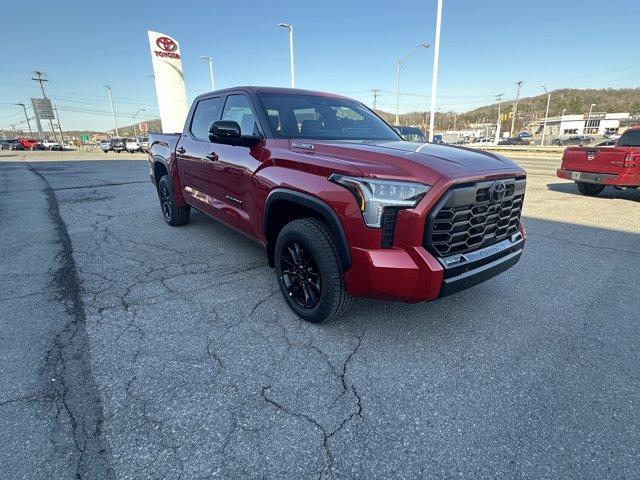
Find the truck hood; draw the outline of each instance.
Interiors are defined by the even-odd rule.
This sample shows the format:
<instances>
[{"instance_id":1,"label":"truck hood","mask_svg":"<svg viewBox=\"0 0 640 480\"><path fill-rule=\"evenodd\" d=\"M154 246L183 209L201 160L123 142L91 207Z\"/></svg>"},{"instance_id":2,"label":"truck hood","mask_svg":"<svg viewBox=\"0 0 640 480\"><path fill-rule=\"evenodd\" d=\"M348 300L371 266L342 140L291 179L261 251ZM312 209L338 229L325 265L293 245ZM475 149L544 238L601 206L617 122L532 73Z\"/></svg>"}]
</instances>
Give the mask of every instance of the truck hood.
<instances>
[{"instance_id":1,"label":"truck hood","mask_svg":"<svg viewBox=\"0 0 640 480\"><path fill-rule=\"evenodd\" d=\"M496 173L500 171L525 173L517 164L505 157L489 152L447 145L401 141L327 141L312 140L308 141L291 141L291 151L304 151L308 153L313 149L313 154L347 161L361 171L363 175L372 177L414 180L433 183L442 177L458 177L479 172Z\"/></svg>"}]
</instances>

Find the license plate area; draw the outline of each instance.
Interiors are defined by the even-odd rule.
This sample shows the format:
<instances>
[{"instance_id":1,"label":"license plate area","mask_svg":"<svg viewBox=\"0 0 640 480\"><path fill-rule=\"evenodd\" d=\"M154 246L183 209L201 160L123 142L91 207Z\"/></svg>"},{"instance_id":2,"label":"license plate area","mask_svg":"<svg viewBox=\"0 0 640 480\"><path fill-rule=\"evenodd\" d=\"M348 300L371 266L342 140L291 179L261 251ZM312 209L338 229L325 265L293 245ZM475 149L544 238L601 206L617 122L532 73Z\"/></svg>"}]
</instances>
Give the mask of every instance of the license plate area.
<instances>
[{"instance_id":1,"label":"license plate area","mask_svg":"<svg viewBox=\"0 0 640 480\"><path fill-rule=\"evenodd\" d=\"M580 180L580 176L581 176L580 172L571 172L571 179L574 180Z\"/></svg>"}]
</instances>

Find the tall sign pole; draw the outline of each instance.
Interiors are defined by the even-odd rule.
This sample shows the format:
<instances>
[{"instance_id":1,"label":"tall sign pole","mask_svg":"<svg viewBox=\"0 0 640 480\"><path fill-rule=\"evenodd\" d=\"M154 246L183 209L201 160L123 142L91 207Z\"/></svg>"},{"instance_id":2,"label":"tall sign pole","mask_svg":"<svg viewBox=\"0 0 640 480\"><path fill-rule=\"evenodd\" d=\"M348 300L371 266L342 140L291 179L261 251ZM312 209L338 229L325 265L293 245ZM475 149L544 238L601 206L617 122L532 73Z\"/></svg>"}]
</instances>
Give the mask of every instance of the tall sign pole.
<instances>
[{"instance_id":1,"label":"tall sign pole","mask_svg":"<svg viewBox=\"0 0 640 480\"><path fill-rule=\"evenodd\" d=\"M434 56L433 67L430 111L429 130L429 142L433 141L435 122L436 96L437 90L438 71L439 63L440 36L441 32L441 24L443 0L438 0L436 22L436 26L434 48Z\"/></svg>"}]
</instances>

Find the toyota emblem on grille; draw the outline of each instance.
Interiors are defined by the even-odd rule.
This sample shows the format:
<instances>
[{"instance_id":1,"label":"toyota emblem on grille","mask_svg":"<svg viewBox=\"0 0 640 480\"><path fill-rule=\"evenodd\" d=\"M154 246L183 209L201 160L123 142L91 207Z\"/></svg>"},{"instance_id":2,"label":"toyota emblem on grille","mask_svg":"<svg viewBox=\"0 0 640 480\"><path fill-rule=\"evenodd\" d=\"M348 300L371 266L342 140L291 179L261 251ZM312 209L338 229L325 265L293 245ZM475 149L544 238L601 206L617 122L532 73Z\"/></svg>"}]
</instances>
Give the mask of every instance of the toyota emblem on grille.
<instances>
[{"instance_id":1,"label":"toyota emblem on grille","mask_svg":"<svg viewBox=\"0 0 640 480\"><path fill-rule=\"evenodd\" d=\"M504 198L506 194L506 187L505 183L501 181L497 181L490 187L489 192L489 200L494 204L500 203Z\"/></svg>"}]
</instances>

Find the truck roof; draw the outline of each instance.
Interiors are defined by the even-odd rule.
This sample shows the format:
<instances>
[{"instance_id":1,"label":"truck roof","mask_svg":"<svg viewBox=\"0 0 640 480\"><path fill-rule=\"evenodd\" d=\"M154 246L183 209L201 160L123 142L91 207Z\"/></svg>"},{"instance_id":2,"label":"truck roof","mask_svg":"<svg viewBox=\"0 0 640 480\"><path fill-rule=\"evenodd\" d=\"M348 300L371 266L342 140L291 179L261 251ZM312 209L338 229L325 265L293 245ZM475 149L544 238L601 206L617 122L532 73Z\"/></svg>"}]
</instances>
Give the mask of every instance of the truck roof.
<instances>
[{"instance_id":1,"label":"truck roof","mask_svg":"<svg viewBox=\"0 0 640 480\"><path fill-rule=\"evenodd\" d=\"M255 93L288 94L312 95L335 98L348 99L351 98L331 93L311 90L293 88L277 87L255 86L236 86L238 87L233 87L206 93L198 97L210 95L212 93L226 93L231 91L244 90L248 92Z\"/></svg>"}]
</instances>

